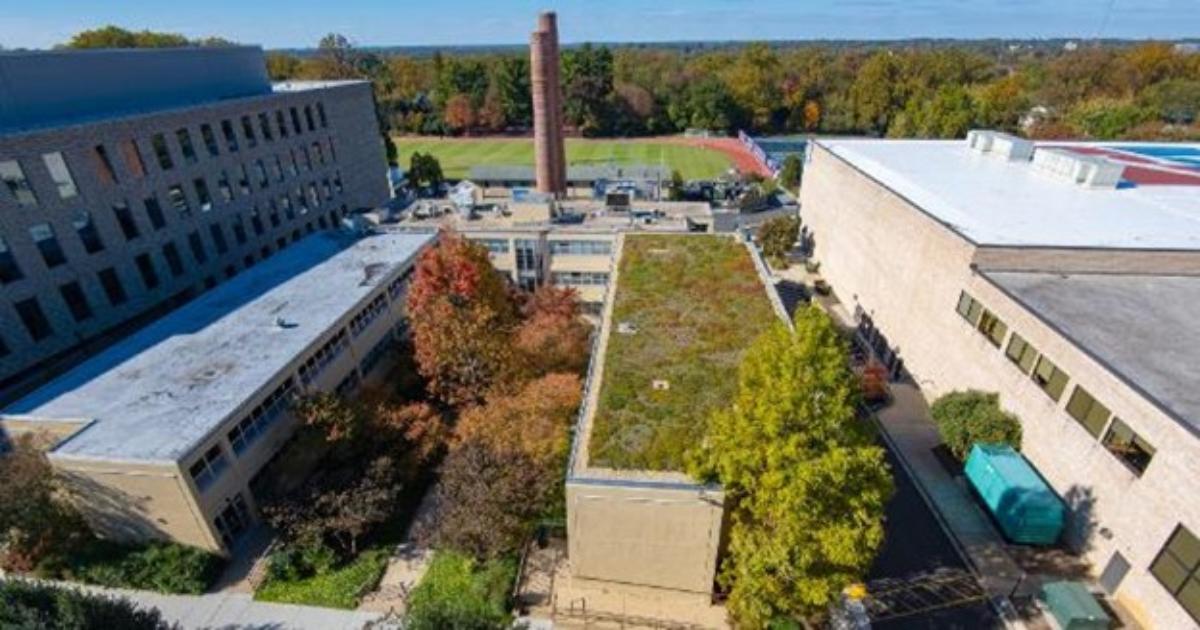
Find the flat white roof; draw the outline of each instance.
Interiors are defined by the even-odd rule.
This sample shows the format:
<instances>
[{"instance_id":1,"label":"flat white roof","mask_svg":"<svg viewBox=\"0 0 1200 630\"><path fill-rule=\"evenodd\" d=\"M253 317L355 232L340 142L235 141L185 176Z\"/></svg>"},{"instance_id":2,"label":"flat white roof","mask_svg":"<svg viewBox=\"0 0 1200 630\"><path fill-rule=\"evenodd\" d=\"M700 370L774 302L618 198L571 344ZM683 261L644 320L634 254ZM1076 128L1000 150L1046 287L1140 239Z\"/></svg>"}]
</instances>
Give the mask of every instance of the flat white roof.
<instances>
[{"instance_id":1,"label":"flat white roof","mask_svg":"<svg viewBox=\"0 0 1200 630\"><path fill-rule=\"evenodd\" d=\"M176 461L186 455L241 406L273 380L346 314L358 306L379 283L407 264L434 238L434 234L394 233L357 238L347 233L321 232L304 239L174 311L90 359L6 409L5 414L51 419L86 419L91 424L53 449L56 457L127 461ZM282 327L276 324L279 317L295 327Z\"/></svg>"},{"instance_id":2,"label":"flat white roof","mask_svg":"<svg viewBox=\"0 0 1200 630\"><path fill-rule=\"evenodd\" d=\"M1089 189L1035 170L1030 160L1009 161L999 156L974 152L962 140L821 139L816 142L966 238L980 245L1200 250L1200 145L1132 143L1037 143L1089 155L1101 155L1127 164L1124 180L1114 189Z\"/></svg>"}]
</instances>

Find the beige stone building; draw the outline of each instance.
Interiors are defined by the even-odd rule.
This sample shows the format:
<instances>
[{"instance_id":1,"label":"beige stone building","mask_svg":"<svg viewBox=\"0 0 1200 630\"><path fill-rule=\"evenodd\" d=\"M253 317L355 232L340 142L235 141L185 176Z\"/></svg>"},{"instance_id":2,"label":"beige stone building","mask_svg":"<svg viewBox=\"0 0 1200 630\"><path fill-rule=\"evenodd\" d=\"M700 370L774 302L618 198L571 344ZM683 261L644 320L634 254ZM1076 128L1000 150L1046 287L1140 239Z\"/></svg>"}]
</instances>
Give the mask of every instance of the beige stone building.
<instances>
[{"instance_id":1,"label":"beige stone building","mask_svg":"<svg viewBox=\"0 0 1200 630\"><path fill-rule=\"evenodd\" d=\"M849 310L889 348L931 400L947 392L971 388L999 392L1002 406L1021 418L1024 453L1072 509L1065 542L1090 561L1100 586L1150 628L1193 628L1200 619L1200 512L1193 490L1200 468L1200 327L1194 315L1200 296L1200 147L1180 145L1033 144L1000 134L975 132L965 141L817 140L807 154L801 200L803 225L823 275Z\"/></svg>"},{"instance_id":2,"label":"beige stone building","mask_svg":"<svg viewBox=\"0 0 1200 630\"><path fill-rule=\"evenodd\" d=\"M383 368L393 341L404 329L403 301L414 260L435 238L429 234L380 234L363 237L345 232L317 232L192 301L91 358L8 407L0 417L0 429L11 435L42 433L50 462L68 478L84 514L98 534L118 540L167 539L223 553L234 553L241 536L258 517L253 490L257 476L292 434L296 424L287 404L298 395L315 392L348 393Z\"/></svg>"}]
</instances>

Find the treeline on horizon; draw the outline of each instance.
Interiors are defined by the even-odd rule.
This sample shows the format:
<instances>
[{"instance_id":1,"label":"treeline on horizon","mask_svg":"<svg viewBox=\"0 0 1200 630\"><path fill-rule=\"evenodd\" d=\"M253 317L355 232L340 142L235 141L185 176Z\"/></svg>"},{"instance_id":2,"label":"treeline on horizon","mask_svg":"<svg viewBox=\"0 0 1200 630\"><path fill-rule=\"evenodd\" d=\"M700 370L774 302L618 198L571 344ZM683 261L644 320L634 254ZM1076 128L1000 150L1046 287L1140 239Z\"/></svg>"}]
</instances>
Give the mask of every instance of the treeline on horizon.
<instances>
[{"instance_id":1,"label":"treeline on horizon","mask_svg":"<svg viewBox=\"0 0 1200 630\"><path fill-rule=\"evenodd\" d=\"M1076 47L996 46L994 41L931 46L924 39L879 47L787 46L763 43L713 49L699 48L584 45L563 49L562 68L565 120L574 133L595 137L659 135L700 128L726 134L742 129L760 134L818 133L905 137L956 138L977 127L1002 129L1037 138L1200 140L1200 54L1168 42L1085 42ZM266 55L271 79L367 79L373 82L382 126L396 133L443 135L522 133L532 125L526 51L419 55L389 54L355 47L343 36L331 34L321 40L314 53L301 55L276 51ZM66 46L98 47L110 42L128 46L129 34L151 40L178 37L188 45L227 45L219 38L197 41L168 34L136 33L108 27L78 34Z\"/></svg>"}]
</instances>

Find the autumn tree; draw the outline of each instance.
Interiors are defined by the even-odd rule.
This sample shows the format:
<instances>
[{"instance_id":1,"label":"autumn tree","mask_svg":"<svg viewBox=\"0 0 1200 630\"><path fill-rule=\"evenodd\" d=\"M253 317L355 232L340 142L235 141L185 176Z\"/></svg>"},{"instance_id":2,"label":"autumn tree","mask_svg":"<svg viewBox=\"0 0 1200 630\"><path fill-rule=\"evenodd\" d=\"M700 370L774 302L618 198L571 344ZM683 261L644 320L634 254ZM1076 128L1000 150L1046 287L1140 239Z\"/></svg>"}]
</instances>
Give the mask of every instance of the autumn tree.
<instances>
[{"instance_id":1,"label":"autumn tree","mask_svg":"<svg viewBox=\"0 0 1200 630\"><path fill-rule=\"evenodd\" d=\"M155 32L145 30L138 32L128 30L114 25L108 25L100 28L87 30L75 34L64 46L71 48L84 49L107 48L159 48L182 47L194 45L192 41L180 34L175 33Z\"/></svg>"},{"instance_id":2,"label":"autumn tree","mask_svg":"<svg viewBox=\"0 0 1200 630\"><path fill-rule=\"evenodd\" d=\"M514 336L513 346L517 359L516 363L526 378L535 378L554 372L582 374L588 363L591 327L583 320L577 293L573 288L543 285L530 294L521 310L523 319Z\"/></svg>"},{"instance_id":3,"label":"autumn tree","mask_svg":"<svg viewBox=\"0 0 1200 630\"><path fill-rule=\"evenodd\" d=\"M728 551L719 576L720 583L730 590L729 611L740 627L763 628L780 619L805 619L821 614L845 586L862 580L883 541L883 508L892 491L892 480L881 448L875 445L855 412L859 383L849 367L845 343L830 318L814 306L797 312L794 331L779 323L754 342L738 370L738 391L731 406L712 415L704 446L693 453L690 471L699 479L722 482L732 523Z\"/></svg>"},{"instance_id":4,"label":"autumn tree","mask_svg":"<svg viewBox=\"0 0 1200 630\"><path fill-rule=\"evenodd\" d=\"M466 133L476 124L476 114L468 96L463 94L455 94L447 100L443 117L448 128L457 133Z\"/></svg>"},{"instance_id":5,"label":"autumn tree","mask_svg":"<svg viewBox=\"0 0 1200 630\"><path fill-rule=\"evenodd\" d=\"M800 219L796 216L781 216L770 219L759 226L756 236L763 253L773 264L780 265L784 263L788 254L791 250L799 237Z\"/></svg>"},{"instance_id":6,"label":"autumn tree","mask_svg":"<svg viewBox=\"0 0 1200 630\"><path fill-rule=\"evenodd\" d=\"M421 255L408 293L407 304L418 371L427 379L429 393L448 405L459 406L480 402L491 387L512 374L512 353L510 337L517 323L516 311L504 279L492 267L487 250L452 231L443 231L436 246L428 249Z\"/></svg>"},{"instance_id":7,"label":"autumn tree","mask_svg":"<svg viewBox=\"0 0 1200 630\"><path fill-rule=\"evenodd\" d=\"M475 442L501 453L521 453L541 465L555 466L565 455L569 445L569 429L580 402L582 382L576 374L548 374L530 382L513 394L496 393L488 399L487 404L469 409L459 419L455 435L456 444Z\"/></svg>"},{"instance_id":8,"label":"autumn tree","mask_svg":"<svg viewBox=\"0 0 1200 630\"><path fill-rule=\"evenodd\" d=\"M84 532L85 528L74 510L64 497L60 479L35 443L33 436L25 435L11 443L8 452L0 454L0 529L0 567L18 570L31 570L41 557L53 550L63 548L76 536Z\"/></svg>"}]
</instances>

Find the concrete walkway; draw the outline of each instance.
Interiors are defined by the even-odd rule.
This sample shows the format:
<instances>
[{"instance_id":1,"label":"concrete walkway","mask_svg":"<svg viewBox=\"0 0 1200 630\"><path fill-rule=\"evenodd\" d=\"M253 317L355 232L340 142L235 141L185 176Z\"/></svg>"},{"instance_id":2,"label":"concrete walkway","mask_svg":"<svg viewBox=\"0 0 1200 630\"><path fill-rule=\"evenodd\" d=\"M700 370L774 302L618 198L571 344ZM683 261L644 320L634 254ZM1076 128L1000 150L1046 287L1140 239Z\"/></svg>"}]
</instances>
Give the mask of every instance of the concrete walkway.
<instances>
[{"instance_id":1,"label":"concrete walkway","mask_svg":"<svg viewBox=\"0 0 1200 630\"><path fill-rule=\"evenodd\" d=\"M378 613L254 601L249 593L221 592L196 596L184 595L169 595L137 590L113 589L64 583L56 583L69 588L80 588L86 591L102 595L123 597L142 607L157 608L168 622L176 623L185 630L356 630L383 616Z\"/></svg>"},{"instance_id":2,"label":"concrete walkway","mask_svg":"<svg viewBox=\"0 0 1200 630\"><path fill-rule=\"evenodd\" d=\"M973 500L965 483L949 474L932 451L941 441L922 394L915 385L901 382L890 385L893 402L877 414L884 436L917 483L922 494L933 506L939 518L952 535L964 556L973 566L984 588L994 597L1008 597L1023 579L1023 572L1008 552L1006 544L987 516Z\"/></svg>"}]
</instances>

